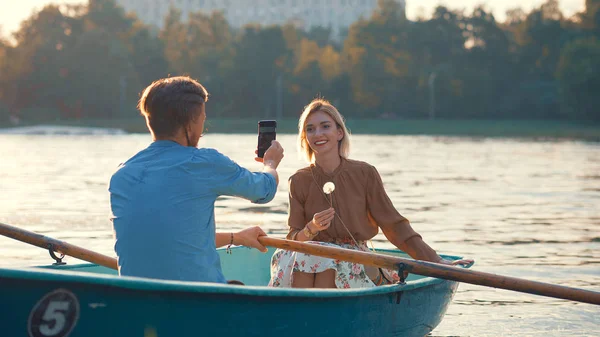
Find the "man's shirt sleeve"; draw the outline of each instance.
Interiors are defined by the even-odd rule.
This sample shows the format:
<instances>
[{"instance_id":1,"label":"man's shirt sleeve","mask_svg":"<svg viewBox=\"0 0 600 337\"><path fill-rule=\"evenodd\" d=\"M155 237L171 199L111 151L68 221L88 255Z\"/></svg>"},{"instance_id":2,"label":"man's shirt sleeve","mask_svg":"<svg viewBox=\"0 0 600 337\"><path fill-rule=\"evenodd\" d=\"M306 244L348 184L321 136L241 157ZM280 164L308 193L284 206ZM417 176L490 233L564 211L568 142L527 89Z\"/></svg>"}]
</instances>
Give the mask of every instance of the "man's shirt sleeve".
<instances>
[{"instance_id":1,"label":"man's shirt sleeve","mask_svg":"<svg viewBox=\"0 0 600 337\"><path fill-rule=\"evenodd\" d=\"M215 150L210 150L209 156L212 168L211 173L213 176L210 182L213 186L213 192L219 195L224 195L240 197L247 199L254 203L261 204L267 203L274 198L277 188L277 184L275 179L271 174L259 172L252 172L247 169L240 166L231 159ZM206 160L208 158L203 158L202 161Z\"/></svg>"}]
</instances>

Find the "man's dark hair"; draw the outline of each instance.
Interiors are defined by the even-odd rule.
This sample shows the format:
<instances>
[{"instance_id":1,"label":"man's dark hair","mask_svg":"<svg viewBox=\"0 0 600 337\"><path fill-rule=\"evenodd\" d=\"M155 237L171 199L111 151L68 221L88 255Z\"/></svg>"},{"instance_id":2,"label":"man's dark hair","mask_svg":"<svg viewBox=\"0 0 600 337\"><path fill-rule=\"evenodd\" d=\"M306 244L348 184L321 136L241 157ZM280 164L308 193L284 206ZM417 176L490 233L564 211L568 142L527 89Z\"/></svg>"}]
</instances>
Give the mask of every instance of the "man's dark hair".
<instances>
[{"instance_id":1,"label":"man's dark hair","mask_svg":"<svg viewBox=\"0 0 600 337\"><path fill-rule=\"evenodd\" d=\"M185 127L199 116L200 112L200 108L208 99L208 94L205 88L197 81L187 76L179 76L177 77L166 78L155 81L144 90L138 103L138 107L142 115L146 117L148 126L151 130L156 138L170 137L175 135L180 128Z\"/></svg>"}]
</instances>

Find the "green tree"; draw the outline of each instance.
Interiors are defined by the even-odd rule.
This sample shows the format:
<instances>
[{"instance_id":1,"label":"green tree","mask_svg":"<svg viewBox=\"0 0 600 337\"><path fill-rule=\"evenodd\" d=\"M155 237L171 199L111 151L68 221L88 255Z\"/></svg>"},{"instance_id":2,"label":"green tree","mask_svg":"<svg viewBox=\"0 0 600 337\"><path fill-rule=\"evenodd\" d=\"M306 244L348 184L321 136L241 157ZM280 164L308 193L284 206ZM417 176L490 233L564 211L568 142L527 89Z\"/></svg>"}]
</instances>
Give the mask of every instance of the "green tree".
<instances>
[{"instance_id":1,"label":"green tree","mask_svg":"<svg viewBox=\"0 0 600 337\"><path fill-rule=\"evenodd\" d=\"M13 94L10 89L14 87L10 84L15 77L15 76L10 65L10 57L12 48L6 40L0 34L0 124L6 123L9 119L10 110L9 112L8 101Z\"/></svg>"},{"instance_id":2,"label":"green tree","mask_svg":"<svg viewBox=\"0 0 600 337\"><path fill-rule=\"evenodd\" d=\"M77 42L69 56L69 60L72 68L70 84L72 92L77 92L77 105L82 106L83 117L104 118L112 118L127 115L134 111L135 99L141 87L140 79L136 71L135 61L132 57L133 49L131 38L140 27L136 28L136 18L127 16L122 8L116 4L114 0L90 0L85 14L82 18L85 29L83 33L78 35Z\"/></svg>"},{"instance_id":3,"label":"green tree","mask_svg":"<svg viewBox=\"0 0 600 337\"><path fill-rule=\"evenodd\" d=\"M558 85L555 75L562 47L571 38L571 34L565 25L564 17L559 8L557 0L547 0L544 4L530 12L524 21L517 25L514 30L516 44L514 68L520 75L515 81L513 92L505 101L507 105L506 109L508 113L514 116L530 118L543 118L556 117L560 116Z\"/></svg>"},{"instance_id":4,"label":"green tree","mask_svg":"<svg viewBox=\"0 0 600 337\"><path fill-rule=\"evenodd\" d=\"M517 40L520 45L520 58L525 70L531 75L543 80L553 80L556 67L562 47L565 41L565 30L562 25L563 16L558 6L558 0L548 0L538 8L529 13L525 21L522 23L517 32Z\"/></svg>"},{"instance_id":5,"label":"green tree","mask_svg":"<svg viewBox=\"0 0 600 337\"><path fill-rule=\"evenodd\" d=\"M465 56L460 59L457 66L459 70L456 75L463 88L459 94L460 100L455 106L458 111L454 116L467 117L485 117L497 116L501 113L498 108L501 107L505 95L514 82L516 74L513 70L509 48L510 44L506 32L500 28L493 15L483 7L476 7L471 16L465 18L465 28L464 33L467 39L466 43L467 47Z\"/></svg>"},{"instance_id":6,"label":"green tree","mask_svg":"<svg viewBox=\"0 0 600 337\"><path fill-rule=\"evenodd\" d=\"M158 35L159 38L165 46L165 56L169 65L169 71L178 74L183 74L187 72L187 68L189 64L189 57L187 54L187 48L186 48L188 40L187 28L181 21L181 11L174 7L170 7L168 12L164 20L162 29Z\"/></svg>"},{"instance_id":7,"label":"green tree","mask_svg":"<svg viewBox=\"0 0 600 337\"><path fill-rule=\"evenodd\" d=\"M152 33L150 29L137 20L131 28L128 39L128 46L130 57L132 61L134 70L137 76L140 87L145 86L158 79L168 76L169 72L169 64L166 58L164 42Z\"/></svg>"},{"instance_id":8,"label":"green tree","mask_svg":"<svg viewBox=\"0 0 600 337\"><path fill-rule=\"evenodd\" d=\"M233 65L226 75L229 87L227 91L230 102L231 109L226 112L245 115L250 114L255 117L264 118L276 117L277 111L277 100L281 95L282 82L280 78L283 74L283 63L288 52L282 29L278 26L274 26L262 28L258 26L247 26L234 44L234 52Z\"/></svg>"},{"instance_id":9,"label":"green tree","mask_svg":"<svg viewBox=\"0 0 600 337\"><path fill-rule=\"evenodd\" d=\"M288 24L281 27L286 44L287 51L281 60L280 67L282 71L281 81L284 89L282 102L284 114L295 117L299 115L301 108L307 104L310 100L318 96L334 100L337 104L341 104L341 96L348 97L347 88L339 90L340 78L344 73L341 56L336 43L329 41L330 29L326 28L313 29L307 33L300 30Z\"/></svg>"},{"instance_id":10,"label":"green tree","mask_svg":"<svg viewBox=\"0 0 600 337\"><path fill-rule=\"evenodd\" d=\"M336 65L331 63L332 59L327 59L324 55L324 49L320 48L317 41L302 38L295 51L293 63L294 67L291 69L284 69L286 72L286 88L289 94L286 100L286 105L292 107L297 112L313 98L319 96L323 96L328 92L331 79L335 77ZM329 81L324 79L325 71L329 77ZM329 69L324 69L325 66L333 66ZM327 55L334 58L336 57L332 54ZM326 49L331 54L331 48Z\"/></svg>"},{"instance_id":11,"label":"green tree","mask_svg":"<svg viewBox=\"0 0 600 337\"><path fill-rule=\"evenodd\" d=\"M580 15L581 19L582 27L593 32L596 36L600 36L600 0L585 0L585 11Z\"/></svg>"},{"instance_id":12,"label":"green tree","mask_svg":"<svg viewBox=\"0 0 600 337\"><path fill-rule=\"evenodd\" d=\"M10 68L17 75L12 75L13 92L9 101L11 108L26 119L48 120L70 118L108 118L132 111L141 85L140 77L147 81L151 69L160 69L160 45L150 46L152 42L146 27L131 17L127 17L122 9L112 0L93 0L86 6L47 6L24 21L14 36L17 45L11 50ZM152 65L135 59L150 52Z\"/></svg>"},{"instance_id":13,"label":"green tree","mask_svg":"<svg viewBox=\"0 0 600 337\"><path fill-rule=\"evenodd\" d=\"M331 38L332 34L332 31L330 27L314 26L316 27L311 27L309 31L303 34L307 39L315 41L319 47L332 46L334 43Z\"/></svg>"},{"instance_id":14,"label":"green tree","mask_svg":"<svg viewBox=\"0 0 600 337\"><path fill-rule=\"evenodd\" d=\"M110 35L117 36L121 34L126 34L132 26L135 20L133 17L126 16L123 8L117 4L115 0L88 0L86 19L88 24L92 24L94 28L100 28L110 34Z\"/></svg>"},{"instance_id":15,"label":"green tree","mask_svg":"<svg viewBox=\"0 0 600 337\"><path fill-rule=\"evenodd\" d=\"M465 112L464 105L465 99L463 98L465 87L464 79L460 77L461 72L465 66L467 54L465 46L467 39L465 18L462 12L454 11L442 6L438 6L429 20L415 22L410 28L408 40L408 51L413 60L414 64L411 68L414 73L414 78L410 83L416 86L416 91L408 97L413 97L413 109L418 116L443 117L455 117Z\"/></svg>"},{"instance_id":16,"label":"green tree","mask_svg":"<svg viewBox=\"0 0 600 337\"><path fill-rule=\"evenodd\" d=\"M430 19L407 20L403 8L395 0L380 0L372 16L355 22L344 34L343 44L331 40L329 28L314 28L306 33L290 24L269 27L249 26L239 29L232 29L222 13L192 13L183 23L180 10L171 8L159 33L127 13L112 0L91 0L84 6L47 6L24 21L14 36L14 44L0 39L0 109L27 119L86 118L107 118L133 115L136 98L143 87L161 76L187 74L201 81L215 99L211 105L211 114L218 116L270 118L286 115L296 117L302 107L312 98L319 95L331 100L349 117L418 117L471 118L501 117L544 118L554 117L598 119L595 107L599 103L594 95L598 88L598 44L600 21L600 0L586 0L586 10L573 20L564 18L556 0L550 0L528 13L518 8L508 11L506 23L499 23L485 7L479 6L470 14L440 6L435 9Z\"/></svg>"},{"instance_id":17,"label":"green tree","mask_svg":"<svg viewBox=\"0 0 600 337\"><path fill-rule=\"evenodd\" d=\"M15 47L11 50L10 65L12 76L8 75L14 88L8 101L15 114L24 119L53 119L72 116L77 113L69 107L68 97L79 92L69 92L69 78L71 65L66 55L70 53L83 29L81 18L64 15L57 5L49 5L22 22L19 30L13 34L16 43Z\"/></svg>"},{"instance_id":18,"label":"green tree","mask_svg":"<svg viewBox=\"0 0 600 337\"><path fill-rule=\"evenodd\" d=\"M356 22L349 29L342 52L342 58L352 90L352 97L356 104L354 113L364 117L369 116L373 117L383 114L406 114L398 107L403 106L411 94L409 85L411 72L412 58L407 49L408 32L410 28L410 24L406 19L402 8L396 1L379 1L379 7L370 19Z\"/></svg>"},{"instance_id":19,"label":"green tree","mask_svg":"<svg viewBox=\"0 0 600 337\"><path fill-rule=\"evenodd\" d=\"M560 62L557 71L557 77L560 84L563 111L577 118L600 120L600 111L597 106L600 106L600 97L598 93L600 90L600 41L594 37L572 41L563 48L560 58Z\"/></svg>"},{"instance_id":20,"label":"green tree","mask_svg":"<svg viewBox=\"0 0 600 337\"><path fill-rule=\"evenodd\" d=\"M227 91L226 74L228 74L234 66L234 35L222 12L214 12L208 15L197 12L189 14L189 19L187 25L187 46L185 46L189 60L187 67L186 72L196 78L209 87L210 92L217 97L226 97ZM219 99L214 103L217 111L223 109L225 100Z\"/></svg>"},{"instance_id":21,"label":"green tree","mask_svg":"<svg viewBox=\"0 0 600 337\"><path fill-rule=\"evenodd\" d=\"M181 11L172 7L165 19L164 27L159 34L159 38L165 46L165 54L173 74L185 74L197 79L206 86L212 96L221 97L212 104L212 113L218 115L223 111L231 108L231 103L227 98L227 81L232 81L236 77L228 77L234 67L234 33L224 17L223 13L218 11L210 14L199 12L190 13L186 24L180 21Z\"/></svg>"}]
</instances>

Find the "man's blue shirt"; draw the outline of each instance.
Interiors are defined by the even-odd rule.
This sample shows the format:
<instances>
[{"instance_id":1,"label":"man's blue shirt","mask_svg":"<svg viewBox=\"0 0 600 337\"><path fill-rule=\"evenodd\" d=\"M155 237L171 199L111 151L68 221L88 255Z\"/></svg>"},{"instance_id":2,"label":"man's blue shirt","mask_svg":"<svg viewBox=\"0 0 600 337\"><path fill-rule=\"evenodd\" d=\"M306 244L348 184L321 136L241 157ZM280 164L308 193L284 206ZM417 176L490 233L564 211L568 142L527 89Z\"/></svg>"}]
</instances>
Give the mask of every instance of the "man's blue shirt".
<instances>
[{"instance_id":1,"label":"man's blue shirt","mask_svg":"<svg viewBox=\"0 0 600 337\"><path fill-rule=\"evenodd\" d=\"M111 179L109 189L113 225L116 237L115 250L118 257L119 273L123 275L173 280L225 283L215 244L215 226L214 207L216 199L222 195L242 197L256 203L266 203L272 200L276 192L277 185L274 177L266 173L253 173L242 167L214 149L200 149L184 146L172 141L155 141L147 148L141 151L120 166Z\"/></svg>"}]
</instances>

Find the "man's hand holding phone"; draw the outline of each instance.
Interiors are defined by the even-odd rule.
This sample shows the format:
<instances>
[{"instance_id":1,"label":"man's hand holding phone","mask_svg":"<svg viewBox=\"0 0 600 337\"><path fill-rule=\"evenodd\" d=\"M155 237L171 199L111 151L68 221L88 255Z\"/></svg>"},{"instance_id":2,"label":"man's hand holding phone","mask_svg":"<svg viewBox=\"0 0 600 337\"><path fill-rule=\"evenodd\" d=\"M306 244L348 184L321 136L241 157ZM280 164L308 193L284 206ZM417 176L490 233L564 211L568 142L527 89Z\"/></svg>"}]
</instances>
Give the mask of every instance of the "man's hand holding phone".
<instances>
[{"instance_id":1,"label":"man's hand holding phone","mask_svg":"<svg viewBox=\"0 0 600 337\"><path fill-rule=\"evenodd\" d=\"M284 156L284 150L280 143L276 140L273 140L270 147L266 150L263 157L261 158L257 156L255 160L259 162L263 162L266 165L272 166L272 168L276 169ZM256 150L255 153L258 154L258 150Z\"/></svg>"},{"instance_id":2,"label":"man's hand holding phone","mask_svg":"<svg viewBox=\"0 0 600 337\"><path fill-rule=\"evenodd\" d=\"M255 152L257 156L254 160L264 163L263 172L269 173L273 175L278 183L279 182L278 175L276 170L283 157L283 148L280 143L276 141L276 130L277 122L274 120L262 120L258 122L258 144L257 149Z\"/></svg>"},{"instance_id":3,"label":"man's hand holding phone","mask_svg":"<svg viewBox=\"0 0 600 337\"><path fill-rule=\"evenodd\" d=\"M276 140L273 140L270 147L266 151L263 157L258 157L258 148L255 152L257 156L255 160L264 164L263 168L263 172L269 173L273 175L278 183L279 182L278 175L276 170L284 156L284 150L280 143Z\"/></svg>"}]
</instances>

